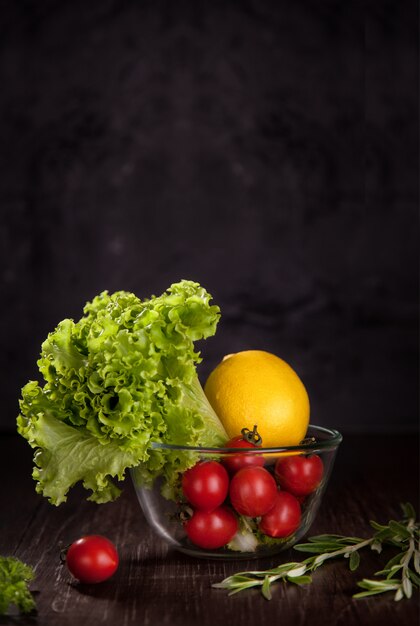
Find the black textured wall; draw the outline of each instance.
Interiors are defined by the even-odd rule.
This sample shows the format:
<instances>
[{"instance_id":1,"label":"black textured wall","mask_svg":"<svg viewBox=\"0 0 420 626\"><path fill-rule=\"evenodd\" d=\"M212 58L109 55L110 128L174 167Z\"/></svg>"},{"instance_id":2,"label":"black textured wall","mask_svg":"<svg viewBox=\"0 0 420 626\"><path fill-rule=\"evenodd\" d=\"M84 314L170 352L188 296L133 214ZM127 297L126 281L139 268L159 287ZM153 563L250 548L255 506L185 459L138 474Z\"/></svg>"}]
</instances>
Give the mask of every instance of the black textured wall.
<instances>
[{"instance_id":1,"label":"black textured wall","mask_svg":"<svg viewBox=\"0 0 420 626\"><path fill-rule=\"evenodd\" d=\"M217 336L203 344L202 379L225 353L250 348L267 349L290 361L304 380L312 400L312 422L350 430L400 430L416 428L418 357L417 307L418 163L417 92L417 3L409 1L358 3L327 0L208 2L10 0L1 3L0 33L1 113L0 172L2 306L0 310L2 393L1 424L13 430L20 387L37 373L35 363L43 338L64 317L79 317L84 302L103 289L135 291L141 298L159 292L182 277L197 280L209 290L223 311Z\"/></svg>"}]
</instances>

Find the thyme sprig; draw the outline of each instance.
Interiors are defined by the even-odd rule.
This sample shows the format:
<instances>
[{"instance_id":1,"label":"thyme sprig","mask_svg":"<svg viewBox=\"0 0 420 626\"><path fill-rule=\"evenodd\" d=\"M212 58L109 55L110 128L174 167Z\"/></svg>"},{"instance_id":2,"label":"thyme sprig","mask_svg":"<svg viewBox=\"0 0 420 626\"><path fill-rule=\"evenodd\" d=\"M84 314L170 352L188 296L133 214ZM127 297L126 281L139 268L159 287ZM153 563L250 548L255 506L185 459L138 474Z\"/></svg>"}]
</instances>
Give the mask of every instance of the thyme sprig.
<instances>
[{"instance_id":1,"label":"thyme sprig","mask_svg":"<svg viewBox=\"0 0 420 626\"><path fill-rule=\"evenodd\" d=\"M279 580L300 585L307 584L312 581L311 573L327 561L341 557L348 559L349 569L354 572L360 564L360 550L368 547L379 554L385 544L397 550L396 554L389 560L383 568L375 573L373 578L364 578L356 584L365 591L354 594L353 598L361 598L393 591L395 601L411 597L413 590L420 587L420 547L419 543L420 529L413 506L409 503L401 504L403 516L400 521L390 520L386 526L371 520L370 524L375 532L368 538L351 537L335 534L324 534L310 537L307 543L298 544L293 547L298 551L313 554L302 562L290 562L268 570L241 572L228 577L212 587L228 589L230 595L254 587L260 587L262 595L267 599L271 599L271 585Z\"/></svg>"}]
</instances>

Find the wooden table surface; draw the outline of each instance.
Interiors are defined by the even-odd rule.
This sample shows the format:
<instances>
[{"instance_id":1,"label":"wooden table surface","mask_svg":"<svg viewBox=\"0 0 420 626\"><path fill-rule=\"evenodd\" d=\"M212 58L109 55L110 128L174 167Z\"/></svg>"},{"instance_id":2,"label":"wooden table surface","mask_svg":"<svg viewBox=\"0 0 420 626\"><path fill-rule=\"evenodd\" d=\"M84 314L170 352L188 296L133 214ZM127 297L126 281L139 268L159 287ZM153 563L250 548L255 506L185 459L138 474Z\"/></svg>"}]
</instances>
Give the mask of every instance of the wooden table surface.
<instances>
[{"instance_id":1,"label":"wooden table surface","mask_svg":"<svg viewBox=\"0 0 420 626\"><path fill-rule=\"evenodd\" d=\"M290 550L270 559L224 562L192 558L171 550L149 528L140 510L130 480L126 480L123 495L113 503L102 505L87 502L81 489L76 488L66 503L57 508L35 493L31 477L32 453L25 441L16 436L8 435L0 438L0 475L2 479L2 503L0 517L0 555L14 555L35 567L36 577L31 587L36 596L37 614L33 617L0 617L0 624L65 625L104 624L123 626L134 624L149 626L161 625L188 626L285 624L290 625L350 625L413 626L418 620L418 593L410 600L394 602L392 595L361 600L352 600L356 581L380 568L377 553L367 552L358 571L352 574L344 561L331 563L317 570L312 584L301 588L279 584L273 590L273 599L267 602L256 589L229 597L226 591L212 588L212 584L239 570L263 568L291 560L301 560L306 556ZM369 533L369 518L384 522L399 515L399 502L408 500L417 506L418 482L418 448L416 435L347 435L341 445L327 492L310 534L329 532L361 536ZM85 534L103 534L115 542L120 552L120 566L113 578L99 585L84 586L74 582L59 558L59 547Z\"/></svg>"}]
</instances>

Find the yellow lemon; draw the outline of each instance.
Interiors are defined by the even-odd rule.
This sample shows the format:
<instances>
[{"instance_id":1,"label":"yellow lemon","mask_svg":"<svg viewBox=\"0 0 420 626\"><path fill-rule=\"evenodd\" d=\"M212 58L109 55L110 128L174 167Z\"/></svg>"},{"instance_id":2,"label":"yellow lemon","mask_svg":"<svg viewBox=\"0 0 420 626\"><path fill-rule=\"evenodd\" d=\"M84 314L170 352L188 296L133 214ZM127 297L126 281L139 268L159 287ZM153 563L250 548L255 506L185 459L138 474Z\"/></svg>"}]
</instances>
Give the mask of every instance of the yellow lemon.
<instances>
[{"instance_id":1,"label":"yellow lemon","mask_svg":"<svg viewBox=\"0 0 420 626\"><path fill-rule=\"evenodd\" d=\"M225 356L209 376L204 388L208 400L224 425L230 438L240 434L243 427L251 429L257 424L263 447L290 446L297 445L305 436L309 421L309 399L305 387L296 373L284 360L266 351L248 350Z\"/></svg>"}]
</instances>

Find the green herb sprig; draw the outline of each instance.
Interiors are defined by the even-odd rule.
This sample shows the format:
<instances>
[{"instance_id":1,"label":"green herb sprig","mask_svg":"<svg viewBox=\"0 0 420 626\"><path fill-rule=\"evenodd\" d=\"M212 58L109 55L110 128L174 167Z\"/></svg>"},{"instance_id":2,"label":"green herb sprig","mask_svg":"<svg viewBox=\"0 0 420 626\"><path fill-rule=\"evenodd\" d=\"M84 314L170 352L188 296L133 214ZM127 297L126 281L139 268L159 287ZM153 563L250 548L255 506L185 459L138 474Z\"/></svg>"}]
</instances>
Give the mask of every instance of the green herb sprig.
<instances>
[{"instance_id":1,"label":"green herb sprig","mask_svg":"<svg viewBox=\"0 0 420 626\"><path fill-rule=\"evenodd\" d=\"M271 599L271 585L279 580L300 585L312 582L310 574L327 561L340 557L348 559L350 571L356 571L360 562L359 550L368 547L380 554L384 545L391 546L398 551L381 570L377 571L372 579L363 579L356 584L365 591L354 594L353 598L361 598L393 591L395 601L411 597L413 590L420 587L420 526L416 519L416 514L411 503L401 504L403 517L400 521L390 520L385 526L373 521L369 522L375 531L370 538L349 537L336 534L326 534L310 537L307 543L298 544L293 547L298 551L314 554L301 562L290 562L268 570L241 572L227 578L212 586L229 590L231 595L253 587L260 587L263 596L267 599Z\"/></svg>"},{"instance_id":2,"label":"green herb sprig","mask_svg":"<svg viewBox=\"0 0 420 626\"><path fill-rule=\"evenodd\" d=\"M34 578L34 569L14 557L4 557L0 556L0 615L7 613L11 605L15 605L22 613L29 613L35 609L35 602L27 584Z\"/></svg>"}]
</instances>

